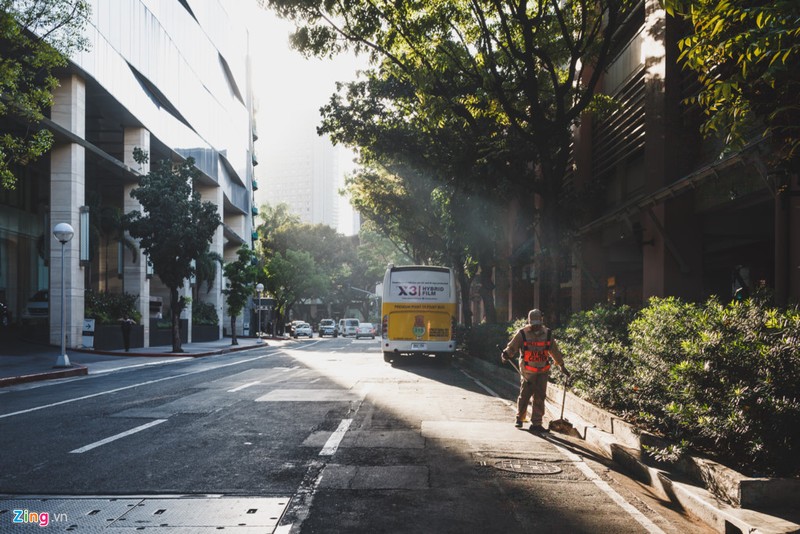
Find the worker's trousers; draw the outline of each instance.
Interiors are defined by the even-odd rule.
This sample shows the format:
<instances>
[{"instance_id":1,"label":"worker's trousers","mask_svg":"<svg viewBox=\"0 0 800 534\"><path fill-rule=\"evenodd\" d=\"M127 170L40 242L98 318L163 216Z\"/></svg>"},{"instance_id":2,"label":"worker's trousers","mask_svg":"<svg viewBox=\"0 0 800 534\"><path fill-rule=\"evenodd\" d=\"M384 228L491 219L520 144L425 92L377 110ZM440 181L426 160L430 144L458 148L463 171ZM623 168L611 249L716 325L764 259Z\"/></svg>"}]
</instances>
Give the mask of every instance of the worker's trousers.
<instances>
[{"instance_id":1,"label":"worker's trousers","mask_svg":"<svg viewBox=\"0 0 800 534\"><path fill-rule=\"evenodd\" d=\"M533 397L533 405L531 419L531 425L536 426L542 424L542 420L545 412L545 401L549 372L532 373L523 371L523 376L521 376L520 390L517 402L518 406L517 417L524 421L531 397Z\"/></svg>"}]
</instances>

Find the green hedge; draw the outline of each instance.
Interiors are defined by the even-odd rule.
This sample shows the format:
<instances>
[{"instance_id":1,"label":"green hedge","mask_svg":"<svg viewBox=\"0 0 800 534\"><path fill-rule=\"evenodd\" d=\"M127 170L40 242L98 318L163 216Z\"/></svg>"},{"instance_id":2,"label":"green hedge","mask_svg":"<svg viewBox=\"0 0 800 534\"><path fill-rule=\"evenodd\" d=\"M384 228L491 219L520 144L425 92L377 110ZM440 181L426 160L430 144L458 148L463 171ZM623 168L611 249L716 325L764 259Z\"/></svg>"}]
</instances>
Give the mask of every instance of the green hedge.
<instances>
[{"instance_id":1,"label":"green hedge","mask_svg":"<svg viewBox=\"0 0 800 534\"><path fill-rule=\"evenodd\" d=\"M471 356L476 357L495 364L500 365L500 353L507 343L509 339L508 330L511 323L503 323L491 324L483 323L463 330L458 337L463 340L462 350Z\"/></svg>"},{"instance_id":2,"label":"green hedge","mask_svg":"<svg viewBox=\"0 0 800 534\"><path fill-rule=\"evenodd\" d=\"M85 295L84 316L87 318L94 318L98 324L117 324L120 319L127 318L133 319L138 324L141 320L141 316L136 307L136 303L138 296L125 293L120 294L104 292L97 292L90 290L86 290Z\"/></svg>"},{"instance_id":3,"label":"green hedge","mask_svg":"<svg viewBox=\"0 0 800 534\"><path fill-rule=\"evenodd\" d=\"M800 476L800 312L796 307L780 310L754 299L722 305L716 298L701 304L686 303L676 298L653 298L647 307L634 314L629 308L600 306L574 315L558 336L568 366L573 372L573 388L578 395L678 444L671 451L651 451L662 459L689 449L698 450L751 474Z\"/></svg>"},{"instance_id":4,"label":"green hedge","mask_svg":"<svg viewBox=\"0 0 800 534\"><path fill-rule=\"evenodd\" d=\"M205 325L218 326L219 320L215 306L211 303L199 302L192 302L192 322L196 325Z\"/></svg>"}]
</instances>

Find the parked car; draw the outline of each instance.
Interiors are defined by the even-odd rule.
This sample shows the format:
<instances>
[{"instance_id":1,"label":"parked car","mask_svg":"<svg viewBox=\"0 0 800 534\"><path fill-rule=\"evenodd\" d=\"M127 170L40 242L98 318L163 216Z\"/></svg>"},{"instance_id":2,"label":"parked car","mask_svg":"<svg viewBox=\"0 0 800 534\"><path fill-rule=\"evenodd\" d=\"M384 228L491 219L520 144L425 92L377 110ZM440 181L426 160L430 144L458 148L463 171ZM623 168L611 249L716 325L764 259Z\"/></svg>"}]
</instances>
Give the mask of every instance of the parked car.
<instances>
[{"instance_id":1,"label":"parked car","mask_svg":"<svg viewBox=\"0 0 800 534\"><path fill-rule=\"evenodd\" d=\"M357 328L359 324L359 320L355 318L344 318L339 321L339 334L345 337L350 336L356 336Z\"/></svg>"},{"instance_id":2,"label":"parked car","mask_svg":"<svg viewBox=\"0 0 800 534\"><path fill-rule=\"evenodd\" d=\"M0 302L0 327L6 327L10 324L11 320L10 311L5 303Z\"/></svg>"},{"instance_id":3,"label":"parked car","mask_svg":"<svg viewBox=\"0 0 800 534\"><path fill-rule=\"evenodd\" d=\"M336 323L333 319L322 319L319 323L318 329L320 338L321 337L327 336L338 337L338 327Z\"/></svg>"},{"instance_id":4,"label":"parked car","mask_svg":"<svg viewBox=\"0 0 800 534\"><path fill-rule=\"evenodd\" d=\"M362 337L369 337L374 340L376 335L376 330L373 324L365 322L361 322L358 326L355 335L356 339L360 339Z\"/></svg>"},{"instance_id":5,"label":"parked car","mask_svg":"<svg viewBox=\"0 0 800 534\"><path fill-rule=\"evenodd\" d=\"M297 338L301 336L306 336L313 339L313 331L311 326L307 323L301 323L296 325L294 329L294 337Z\"/></svg>"},{"instance_id":6,"label":"parked car","mask_svg":"<svg viewBox=\"0 0 800 534\"><path fill-rule=\"evenodd\" d=\"M294 320L293 322L287 323L286 328L288 334L292 337L296 337L296 329L299 325L304 323L306 321L298 320Z\"/></svg>"},{"instance_id":7,"label":"parked car","mask_svg":"<svg viewBox=\"0 0 800 534\"><path fill-rule=\"evenodd\" d=\"M47 289L38 291L28 299L25 309L22 315L22 321L25 323L47 320L49 313L49 292Z\"/></svg>"}]
</instances>

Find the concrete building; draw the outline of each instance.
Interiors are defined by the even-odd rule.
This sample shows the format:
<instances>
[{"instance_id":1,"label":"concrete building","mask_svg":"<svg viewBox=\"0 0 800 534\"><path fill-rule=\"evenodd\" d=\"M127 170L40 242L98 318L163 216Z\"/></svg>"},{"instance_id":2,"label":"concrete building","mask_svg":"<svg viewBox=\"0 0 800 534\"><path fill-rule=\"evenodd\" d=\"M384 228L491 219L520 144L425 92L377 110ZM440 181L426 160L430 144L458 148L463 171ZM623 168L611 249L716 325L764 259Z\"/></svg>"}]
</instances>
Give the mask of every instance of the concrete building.
<instances>
[{"instance_id":1,"label":"concrete building","mask_svg":"<svg viewBox=\"0 0 800 534\"><path fill-rule=\"evenodd\" d=\"M631 38L606 71L599 92L613 96L620 105L618 110L601 120L586 116L574 136L574 170L567 177L568 187L594 183L603 185L604 198L593 198L593 215L580 223L569 263L561 274L561 314L589 308L600 302L625 303L639 308L652 296L675 296L697 301L713 295L729 300L740 287L752 292L761 286L773 291L778 305L800 300L800 183L798 176L768 167L768 142L756 141L739 152L723 154L719 142L701 137L699 127L703 118L699 110L684 102L698 87L696 78L678 63L678 41L685 35L686 25L667 15L657 0L642 0L623 29ZM535 256L528 261L497 272L498 300L511 318L523 317L530 306L539 304ZM509 244L510 258L530 245L529 235L516 235Z\"/></svg>"},{"instance_id":2,"label":"concrete building","mask_svg":"<svg viewBox=\"0 0 800 534\"><path fill-rule=\"evenodd\" d=\"M149 167L133 160L134 147L149 152L150 162L193 157L201 174L193 185L204 201L214 202L224 223L214 236L211 251L232 260L241 244L252 244L253 216L253 144L254 130L247 31L232 18L222 0L92 0L92 15L87 27L90 49L75 56L61 73L52 111L43 125L54 132L56 141L49 156L19 170L17 191L0 191L0 299L7 302L16 320L29 316L29 298L38 291L49 291L48 331L50 344L59 344L61 317L59 301L62 285L66 293L67 346L81 345L85 290L136 295L142 319L140 343L147 347L154 339L150 320L160 309L159 302L168 303L168 292L148 268L146 260L134 245L129 251L112 220L101 220L100 213L125 213L142 208L128 195ZM213 305L219 318L218 337L229 320L225 319L220 268L209 290L194 292L195 300ZM52 235L54 225L67 221L75 230L75 238L64 246L65 276L61 276L61 245ZM183 295L193 295L188 280ZM187 335L192 338L190 310Z\"/></svg>"},{"instance_id":3,"label":"concrete building","mask_svg":"<svg viewBox=\"0 0 800 534\"><path fill-rule=\"evenodd\" d=\"M259 169L259 181L263 186L263 196L272 206L282 203L288 204L290 213L299 217L301 222L311 224L323 224L336 228L339 222L339 199L338 190L342 186L340 164L337 150L327 137L320 137L315 130L315 126L319 119L316 115L310 114L306 117L300 116L292 126L284 129L269 151L269 157Z\"/></svg>"}]
</instances>

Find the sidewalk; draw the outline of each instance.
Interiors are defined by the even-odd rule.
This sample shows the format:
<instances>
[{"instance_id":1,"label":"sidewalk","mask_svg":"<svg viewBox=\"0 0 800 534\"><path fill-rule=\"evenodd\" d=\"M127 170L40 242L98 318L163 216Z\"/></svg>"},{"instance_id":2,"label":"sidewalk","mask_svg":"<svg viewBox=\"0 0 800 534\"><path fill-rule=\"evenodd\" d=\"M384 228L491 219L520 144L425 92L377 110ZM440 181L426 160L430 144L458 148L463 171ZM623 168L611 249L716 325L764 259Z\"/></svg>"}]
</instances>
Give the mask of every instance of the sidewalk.
<instances>
[{"instance_id":1,"label":"sidewalk","mask_svg":"<svg viewBox=\"0 0 800 534\"><path fill-rule=\"evenodd\" d=\"M658 497L691 514L721 534L800 534L800 480L780 478L749 478L719 464L698 458L692 459L702 466L694 468L697 477L687 477L678 464L668 470L652 466L641 450L645 435L622 420L568 393L564 417L574 429L569 435L585 447L616 463L629 477L648 487ZM516 395L519 379L514 371L494 365L476 358L460 358L461 364L479 375L490 375L497 379L505 399L513 399ZM559 418L563 390L550 382L547 393L546 410L550 420ZM551 432L548 440L574 442ZM730 498L723 499L719 496L726 493L739 502L733 505Z\"/></svg>"},{"instance_id":2,"label":"sidewalk","mask_svg":"<svg viewBox=\"0 0 800 534\"><path fill-rule=\"evenodd\" d=\"M0 387L29 382L107 372L121 368L150 364L162 361L173 361L177 359L199 357L276 345L288 341L288 339L264 339L260 345L254 337L237 337L238 345L231 345L231 338L227 337L216 341L182 344L183 353L171 353L172 345L132 349L128 353L123 350L113 351L95 351L91 349L66 349L71 366L67 367L55 367L60 351L60 347L34 343L21 340L4 340L3 345L0 349Z\"/></svg>"}]
</instances>

